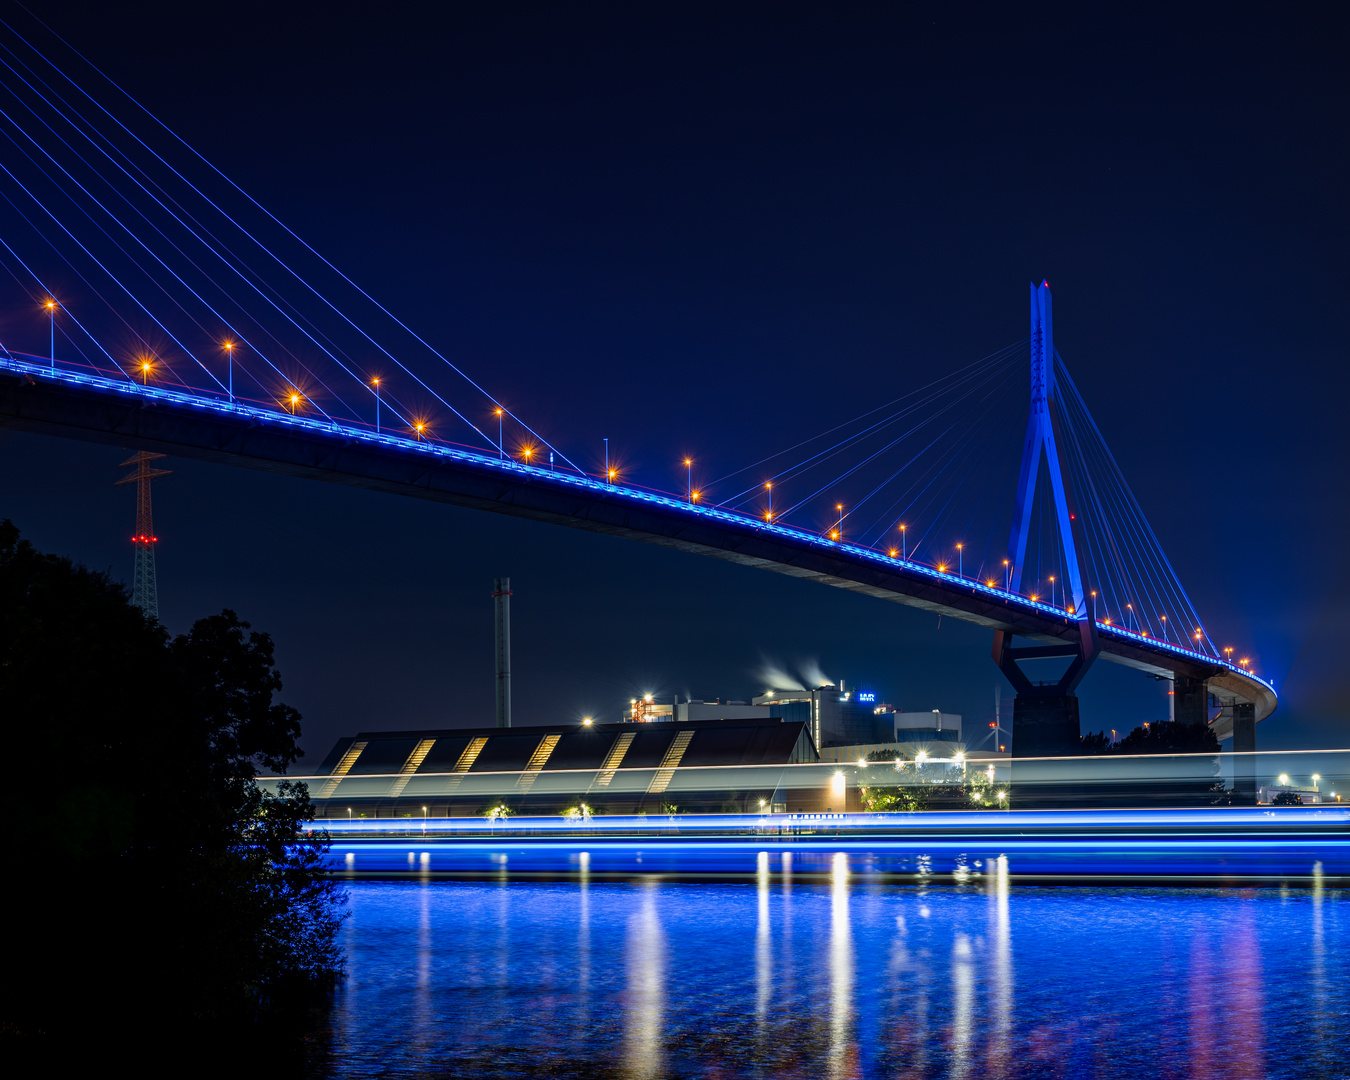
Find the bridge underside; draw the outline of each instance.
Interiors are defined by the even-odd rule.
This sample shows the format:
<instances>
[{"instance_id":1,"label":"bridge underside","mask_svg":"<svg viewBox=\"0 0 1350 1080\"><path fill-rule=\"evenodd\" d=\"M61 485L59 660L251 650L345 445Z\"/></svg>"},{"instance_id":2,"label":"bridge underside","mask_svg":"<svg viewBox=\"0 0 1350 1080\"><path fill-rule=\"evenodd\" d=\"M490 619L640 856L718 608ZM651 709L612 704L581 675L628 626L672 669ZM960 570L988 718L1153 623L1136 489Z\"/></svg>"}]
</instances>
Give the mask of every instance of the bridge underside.
<instances>
[{"instance_id":1,"label":"bridge underside","mask_svg":"<svg viewBox=\"0 0 1350 1080\"><path fill-rule=\"evenodd\" d=\"M506 514L661 545L802 578L927 610L1048 644L1077 640L1077 622L990 596L964 584L897 565L884 565L757 528L751 519L739 524L645 498L619 487L582 488L535 470L504 469L495 459L450 459L417 452L417 446L372 443L335 429L289 427L283 418L269 419L134 397L121 401L87 385L0 371L0 424L17 429L320 480ZM1101 632L1102 658L1162 676L1205 680L1221 701L1253 703L1257 720L1273 713L1277 699L1267 687L1217 664L1152 649L1106 630Z\"/></svg>"}]
</instances>

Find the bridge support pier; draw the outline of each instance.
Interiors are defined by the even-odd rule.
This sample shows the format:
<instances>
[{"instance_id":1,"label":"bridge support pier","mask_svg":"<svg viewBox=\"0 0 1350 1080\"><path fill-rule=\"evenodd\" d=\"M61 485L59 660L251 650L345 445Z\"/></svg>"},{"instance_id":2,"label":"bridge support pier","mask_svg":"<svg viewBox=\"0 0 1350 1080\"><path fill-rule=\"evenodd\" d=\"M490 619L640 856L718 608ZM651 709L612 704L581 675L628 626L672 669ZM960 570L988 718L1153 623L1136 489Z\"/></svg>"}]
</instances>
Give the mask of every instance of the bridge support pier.
<instances>
[{"instance_id":1,"label":"bridge support pier","mask_svg":"<svg viewBox=\"0 0 1350 1080\"><path fill-rule=\"evenodd\" d=\"M1233 805L1255 806L1257 801L1256 764L1255 709L1254 703L1234 703L1233 708L1233 760L1234 786Z\"/></svg>"},{"instance_id":2,"label":"bridge support pier","mask_svg":"<svg viewBox=\"0 0 1350 1080\"><path fill-rule=\"evenodd\" d=\"M1078 642L1017 648L1012 645L1012 632L995 631L992 656L1015 690L1010 752L1014 759L1073 757L1080 752L1080 715L1076 688L1101 651L1095 625L1095 605L1090 597L1076 624ZM1025 807L1074 805L1084 798L1082 784L1064 772L1061 762L1027 762L1012 769L1013 804ZM1055 683L1033 683L1018 665L1021 661L1068 658L1069 666Z\"/></svg>"},{"instance_id":3,"label":"bridge support pier","mask_svg":"<svg viewBox=\"0 0 1350 1080\"><path fill-rule=\"evenodd\" d=\"M1207 725L1209 720L1208 709L1208 690L1205 680L1181 675L1173 675L1172 721L1181 724L1194 724Z\"/></svg>"},{"instance_id":4,"label":"bridge support pier","mask_svg":"<svg viewBox=\"0 0 1350 1080\"><path fill-rule=\"evenodd\" d=\"M1074 693L1038 694L1019 692L1014 699L1011 753L1014 758L1076 755L1079 751L1080 741L1079 701ZM1057 691L1057 686L1045 689Z\"/></svg>"}]
</instances>

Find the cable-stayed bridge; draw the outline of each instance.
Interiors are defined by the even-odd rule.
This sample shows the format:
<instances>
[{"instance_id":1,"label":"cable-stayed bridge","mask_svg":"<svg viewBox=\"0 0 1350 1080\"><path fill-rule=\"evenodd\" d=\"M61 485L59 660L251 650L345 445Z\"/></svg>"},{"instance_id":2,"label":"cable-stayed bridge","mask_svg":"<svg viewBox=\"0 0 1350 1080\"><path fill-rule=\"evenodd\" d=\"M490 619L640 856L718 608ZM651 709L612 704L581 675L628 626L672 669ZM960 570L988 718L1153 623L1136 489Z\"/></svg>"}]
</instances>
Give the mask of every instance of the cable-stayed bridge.
<instances>
[{"instance_id":1,"label":"cable-stayed bridge","mask_svg":"<svg viewBox=\"0 0 1350 1080\"><path fill-rule=\"evenodd\" d=\"M1054 346L1049 286L1031 287L1031 336L724 477L695 484L689 462L683 492L643 485L608 459L600 469L580 466L565 437L539 432L95 71L72 58L77 81L9 31L0 35L0 260L11 281L10 315L30 313L31 339L0 341L0 422L23 429L321 479L608 533L769 569L974 622L994 630L994 658L1017 690L1012 750L1019 755L1075 752L1079 720L1075 690L1099 657L1174 680L1175 719L1210 724L1238 750L1254 748L1254 723L1275 711L1275 690L1210 638ZM1067 667L1052 679L1030 677L1054 660Z\"/></svg>"}]
</instances>

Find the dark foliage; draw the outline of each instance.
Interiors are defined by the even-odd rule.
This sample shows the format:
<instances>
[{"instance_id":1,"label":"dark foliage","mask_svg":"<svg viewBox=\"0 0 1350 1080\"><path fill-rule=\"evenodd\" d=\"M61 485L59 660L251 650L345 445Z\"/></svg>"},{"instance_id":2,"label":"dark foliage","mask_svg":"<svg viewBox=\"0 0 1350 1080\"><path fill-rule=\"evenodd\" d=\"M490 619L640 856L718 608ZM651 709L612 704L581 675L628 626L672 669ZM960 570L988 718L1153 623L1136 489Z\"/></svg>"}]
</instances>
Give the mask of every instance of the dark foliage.
<instances>
[{"instance_id":1,"label":"dark foliage","mask_svg":"<svg viewBox=\"0 0 1350 1080\"><path fill-rule=\"evenodd\" d=\"M1204 724L1187 724L1171 722L1160 722L1135 727L1130 733L1113 744L1104 732L1092 733L1081 737L1081 751L1084 755L1117 754L1219 754L1220 745L1212 730Z\"/></svg>"},{"instance_id":2,"label":"dark foliage","mask_svg":"<svg viewBox=\"0 0 1350 1080\"><path fill-rule=\"evenodd\" d=\"M336 937L343 899L321 868L323 841L296 843L312 811L304 785L284 784L279 795L267 795L253 782L262 767L281 772L298 758L299 714L272 699L281 686L270 639L228 611L199 621L176 640L132 606L122 585L60 557L38 553L7 520L0 526L0 719L8 766L0 798L9 838L11 886L2 892L7 974L0 986L0 1032L16 1052L105 1054L120 1044L142 1055L207 1040L221 1051L247 1052L261 1031L288 1032L290 1019L324 999L341 969Z\"/></svg>"},{"instance_id":3,"label":"dark foliage","mask_svg":"<svg viewBox=\"0 0 1350 1080\"><path fill-rule=\"evenodd\" d=\"M1301 806L1303 802L1297 793L1290 791L1283 791L1274 796L1271 800L1271 806Z\"/></svg>"}]
</instances>

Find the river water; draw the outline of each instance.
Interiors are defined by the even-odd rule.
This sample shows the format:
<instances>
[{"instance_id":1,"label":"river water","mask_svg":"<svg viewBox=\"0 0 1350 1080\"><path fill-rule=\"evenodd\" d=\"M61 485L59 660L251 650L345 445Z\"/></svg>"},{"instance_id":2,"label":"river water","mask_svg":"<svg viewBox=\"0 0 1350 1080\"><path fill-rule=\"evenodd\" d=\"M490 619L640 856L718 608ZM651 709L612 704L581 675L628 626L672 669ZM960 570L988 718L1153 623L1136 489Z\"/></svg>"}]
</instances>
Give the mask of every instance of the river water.
<instances>
[{"instance_id":1,"label":"river water","mask_svg":"<svg viewBox=\"0 0 1350 1080\"><path fill-rule=\"evenodd\" d=\"M758 876L741 883L682 882L669 877L599 882L581 871L568 881L403 879L351 882L345 940L350 972L327 1031L312 1050L311 1073L327 1077L1067 1077L1349 1077L1350 894L1324 886L1316 869L1310 885L1245 889L1033 887L1010 884L1004 861L990 861L938 882L900 884L860 872L844 854L833 855L821 875L804 879L778 854L760 856Z\"/></svg>"}]
</instances>

